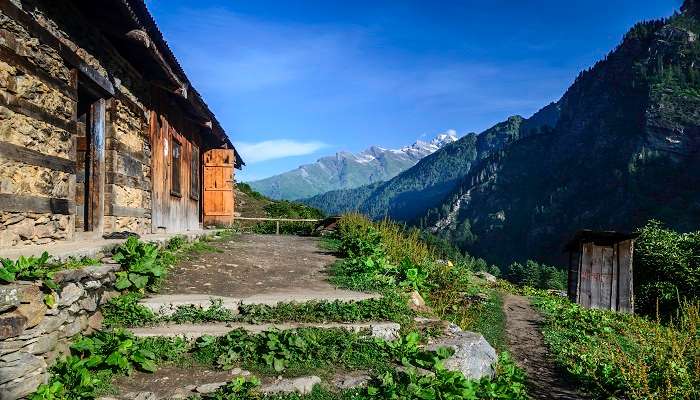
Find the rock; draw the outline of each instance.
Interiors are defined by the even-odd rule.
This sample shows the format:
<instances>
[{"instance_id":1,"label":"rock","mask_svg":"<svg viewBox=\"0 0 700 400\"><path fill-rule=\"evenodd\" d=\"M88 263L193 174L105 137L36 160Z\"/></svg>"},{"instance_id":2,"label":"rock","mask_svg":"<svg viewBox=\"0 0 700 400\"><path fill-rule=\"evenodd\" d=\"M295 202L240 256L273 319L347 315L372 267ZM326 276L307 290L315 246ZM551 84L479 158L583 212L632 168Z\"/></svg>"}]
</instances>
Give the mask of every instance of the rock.
<instances>
[{"instance_id":1,"label":"rock","mask_svg":"<svg viewBox=\"0 0 700 400\"><path fill-rule=\"evenodd\" d=\"M193 396L192 390L188 390L185 388L177 388L170 396L170 400L184 400L189 398Z\"/></svg>"},{"instance_id":2,"label":"rock","mask_svg":"<svg viewBox=\"0 0 700 400\"><path fill-rule=\"evenodd\" d=\"M63 337L71 337L81 332L84 328L88 326L87 318L85 315L81 315L73 321L64 326L60 329Z\"/></svg>"},{"instance_id":3,"label":"rock","mask_svg":"<svg viewBox=\"0 0 700 400\"><path fill-rule=\"evenodd\" d=\"M79 283L70 283L62 288L57 304L62 307L69 306L79 299L83 296L85 292L83 288Z\"/></svg>"},{"instance_id":4,"label":"rock","mask_svg":"<svg viewBox=\"0 0 700 400\"><path fill-rule=\"evenodd\" d=\"M68 269L59 271L54 274L54 281L58 283L73 282L78 282L89 275L87 268L78 268L74 269Z\"/></svg>"},{"instance_id":5,"label":"rock","mask_svg":"<svg viewBox=\"0 0 700 400\"><path fill-rule=\"evenodd\" d=\"M157 397L155 393L151 392L131 392L124 395L124 399L133 400L157 400Z\"/></svg>"},{"instance_id":6,"label":"rock","mask_svg":"<svg viewBox=\"0 0 700 400\"><path fill-rule=\"evenodd\" d=\"M19 296L19 289L17 285L0 285L0 313L5 311L10 310L16 307L20 304Z\"/></svg>"},{"instance_id":7,"label":"rock","mask_svg":"<svg viewBox=\"0 0 700 400\"><path fill-rule=\"evenodd\" d=\"M226 382L213 382L215 383L210 383L202 385L197 386L194 390L198 393L203 394L209 394L214 392L220 388L220 387L224 386L228 383Z\"/></svg>"},{"instance_id":8,"label":"rock","mask_svg":"<svg viewBox=\"0 0 700 400\"><path fill-rule=\"evenodd\" d=\"M16 310L9 313L1 314L0 317L0 340L2 340L20 335L23 332L27 322L27 318L23 315L19 313Z\"/></svg>"},{"instance_id":9,"label":"rock","mask_svg":"<svg viewBox=\"0 0 700 400\"><path fill-rule=\"evenodd\" d=\"M425 307L426 305L424 300L420 294L420 293L416 291L412 291L410 294L410 304L412 308L418 308Z\"/></svg>"},{"instance_id":10,"label":"rock","mask_svg":"<svg viewBox=\"0 0 700 400\"><path fill-rule=\"evenodd\" d=\"M44 354L52 350L57 345L59 334L58 336L58 332L53 332L48 334L40 336L31 343L24 348L24 350L36 355Z\"/></svg>"},{"instance_id":11,"label":"rock","mask_svg":"<svg viewBox=\"0 0 700 400\"><path fill-rule=\"evenodd\" d=\"M497 278L493 275L487 272L483 271L479 271L475 273L475 276L485 280L486 282L491 283L497 283Z\"/></svg>"},{"instance_id":12,"label":"rock","mask_svg":"<svg viewBox=\"0 0 700 400\"><path fill-rule=\"evenodd\" d=\"M371 378L369 374L363 371L353 371L353 372L335 377L331 380L331 384L337 388L343 390L364 387L366 387L368 383Z\"/></svg>"},{"instance_id":13,"label":"rock","mask_svg":"<svg viewBox=\"0 0 700 400\"><path fill-rule=\"evenodd\" d=\"M110 290L112 291L107 291L103 292L99 299L99 304L97 305L101 305L106 303L111 299L119 296L121 293L118 291Z\"/></svg>"},{"instance_id":14,"label":"rock","mask_svg":"<svg viewBox=\"0 0 700 400\"><path fill-rule=\"evenodd\" d=\"M34 371L41 369L45 369L47 366L43 358L35 356L31 354L22 352L16 352L0 357L0 384L6 383L10 381L27 375Z\"/></svg>"},{"instance_id":15,"label":"rock","mask_svg":"<svg viewBox=\"0 0 700 400\"><path fill-rule=\"evenodd\" d=\"M451 357L444 361L444 366L449 370L462 372L467 379L479 379L485 376L493 376L495 372L495 366L497 359L497 355L495 350L485 339L481 334L465 331L467 332L459 332L451 336L440 337L436 342L427 346L425 350L434 351L442 347L447 347L452 348L455 352Z\"/></svg>"},{"instance_id":16,"label":"rock","mask_svg":"<svg viewBox=\"0 0 700 400\"><path fill-rule=\"evenodd\" d=\"M305 377L301 377L292 379L281 379L273 383L261 386L261 392L268 394L279 393L290 393L297 392L302 395L311 393L314 386L321 383L321 379L317 376L309 376Z\"/></svg>"},{"instance_id":17,"label":"rock","mask_svg":"<svg viewBox=\"0 0 700 400\"><path fill-rule=\"evenodd\" d=\"M44 295L40 289L39 285L35 284L25 284L20 286L19 295L19 299L21 303L43 302Z\"/></svg>"},{"instance_id":18,"label":"rock","mask_svg":"<svg viewBox=\"0 0 700 400\"><path fill-rule=\"evenodd\" d=\"M115 272L121 269L119 264L105 264L107 265L90 266L85 268L85 269L89 276L93 279L99 279L103 278L112 272Z\"/></svg>"},{"instance_id":19,"label":"rock","mask_svg":"<svg viewBox=\"0 0 700 400\"><path fill-rule=\"evenodd\" d=\"M38 325L33 328L24 331L19 338L22 339L34 338L46 333L56 331L65 323L74 320L65 309L57 315L53 316L46 316Z\"/></svg>"},{"instance_id":20,"label":"rock","mask_svg":"<svg viewBox=\"0 0 700 400\"><path fill-rule=\"evenodd\" d=\"M371 328L371 336L382 339L388 341L392 341L398 338L400 329L400 324L396 323L383 323L379 324L372 324L370 328Z\"/></svg>"},{"instance_id":21,"label":"rock","mask_svg":"<svg viewBox=\"0 0 700 400\"><path fill-rule=\"evenodd\" d=\"M96 310L97 306L95 295L87 295L78 302L79 308L86 311L91 312Z\"/></svg>"},{"instance_id":22,"label":"rock","mask_svg":"<svg viewBox=\"0 0 700 400\"><path fill-rule=\"evenodd\" d=\"M87 321L88 325L88 327L94 330L101 330L102 328L103 323L104 319L103 314L99 311L97 311L89 317Z\"/></svg>"},{"instance_id":23,"label":"rock","mask_svg":"<svg viewBox=\"0 0 700 400\"><path fill-rule=\"evenodd\" d=\"M48 381L48 374L41 371L36 371L20 379L17 379L0 385L0 399L5 400L14 400L27 397L27 396L36 391L38 386Z\"/></svg>"},{"instance_id":24,"label":"rock","mask_svg":"<svg viewBox=\"0 0 700 400\"><path fill-rule=\"evenodd\" d=\"M25 329L32 328L40 323L43 319L47 310L47 308L42 300L41 302L36 302L21 304L17 307L16 311L27 318Z\"/></svg>"}]
</instances>

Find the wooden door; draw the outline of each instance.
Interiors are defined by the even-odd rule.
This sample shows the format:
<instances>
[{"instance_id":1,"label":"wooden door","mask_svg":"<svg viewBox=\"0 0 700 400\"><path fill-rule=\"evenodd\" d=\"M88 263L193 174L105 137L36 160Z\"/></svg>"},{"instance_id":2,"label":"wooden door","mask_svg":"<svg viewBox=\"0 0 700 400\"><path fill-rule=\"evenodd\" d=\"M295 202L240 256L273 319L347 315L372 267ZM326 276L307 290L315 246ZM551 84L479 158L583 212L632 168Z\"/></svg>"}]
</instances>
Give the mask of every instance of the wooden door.
<instances>
[{"instance_id":1,"label":"wooden door","mask_svg":"<svg viewBox=\"0 0 700 400\"><path fill-rule=\"evenodd\" d=\"M227 226L232 224L234 214L234 187L233 183L234 165L235 158L233 149L213 149L204 153L203 162L204 166L203 175L203 221L205 227L213 225L220 226Z\"/></svg>"}]
</instances>

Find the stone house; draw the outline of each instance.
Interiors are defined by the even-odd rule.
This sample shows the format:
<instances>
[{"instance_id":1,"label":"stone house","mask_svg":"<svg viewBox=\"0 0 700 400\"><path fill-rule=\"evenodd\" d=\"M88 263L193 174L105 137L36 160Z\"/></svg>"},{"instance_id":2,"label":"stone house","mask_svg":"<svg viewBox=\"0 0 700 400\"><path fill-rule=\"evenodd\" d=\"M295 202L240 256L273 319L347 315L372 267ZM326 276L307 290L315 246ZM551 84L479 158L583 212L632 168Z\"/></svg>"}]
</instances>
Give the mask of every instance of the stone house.
<instances>
[{"instance_id":1,"label":"stone house","mask_svg":"<svg viewBox=\"0 0 700 400\"><path fill-rule=\"evenodd\" d=\"M191 84L157 27L143 0L0 0L0 247L34 244L93 237L116 231L130 231L140 233L174 232L200 229L204 224L229 222L233 214L233 170L244 164L217 119Z\"/></svg>"}]
</instances>

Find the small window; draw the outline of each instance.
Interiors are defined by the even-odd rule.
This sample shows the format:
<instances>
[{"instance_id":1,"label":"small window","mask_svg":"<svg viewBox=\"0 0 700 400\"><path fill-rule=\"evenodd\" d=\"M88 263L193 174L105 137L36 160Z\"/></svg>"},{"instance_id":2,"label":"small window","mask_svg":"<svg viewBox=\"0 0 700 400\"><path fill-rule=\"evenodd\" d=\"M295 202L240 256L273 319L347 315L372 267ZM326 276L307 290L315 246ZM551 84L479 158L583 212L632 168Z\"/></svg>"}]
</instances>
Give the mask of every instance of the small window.
<instances>
[{"instance_id":1,"label":"small window","mask_svg":"<svg viewBox=\"0 0 700 400\"><path fill-rule=\"evenodd\" d=\"M200 160L199 149L196 145L192 145L192 150L190 172L191 177L190 181L191 185L190 192L190 197L198 201L200 193L200 183L199 168Z\"/></svg>"},{"instance_id":2,"label":"small window","mask_svg":"<svg viewBox=\"0 0 700 400\"><path fill-rule=\"evenodd\" d=\"M181 144L177 140L173 139L172 142L172 151L171 174L171 195L177 196L181 196Z\"/></svg>"}]
</instances>

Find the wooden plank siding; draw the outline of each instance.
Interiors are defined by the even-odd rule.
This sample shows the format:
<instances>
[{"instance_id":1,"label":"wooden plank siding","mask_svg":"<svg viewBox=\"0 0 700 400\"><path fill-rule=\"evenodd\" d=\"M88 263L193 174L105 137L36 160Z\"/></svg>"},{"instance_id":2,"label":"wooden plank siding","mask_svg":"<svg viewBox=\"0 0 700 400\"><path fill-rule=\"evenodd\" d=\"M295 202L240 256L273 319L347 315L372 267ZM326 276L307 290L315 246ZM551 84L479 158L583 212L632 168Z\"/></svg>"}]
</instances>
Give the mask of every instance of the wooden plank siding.
<instances>
[{"instance_id":1,"label":"wooden plank siding","mask_svg":"<svg viewBox=\"0 0 700 400\"><path fill-rule=\"evenodd\" d=\"M154 232L173 232L198 229L201 227L200 218L200 201L197 193L192 193L191 181L192 175L192 154L193 150L200 152L200 160L202 144L200 136L200 128L179 114L173 112L169 96L159 88L154 87L152 93L153 109L150 124L152 152L151 158L152 188L152 228ZM173 192L173 148L175 142L180 145L179 193ZM200 174L199 170L193 173Z\"/></svg>"}]
</instances>

